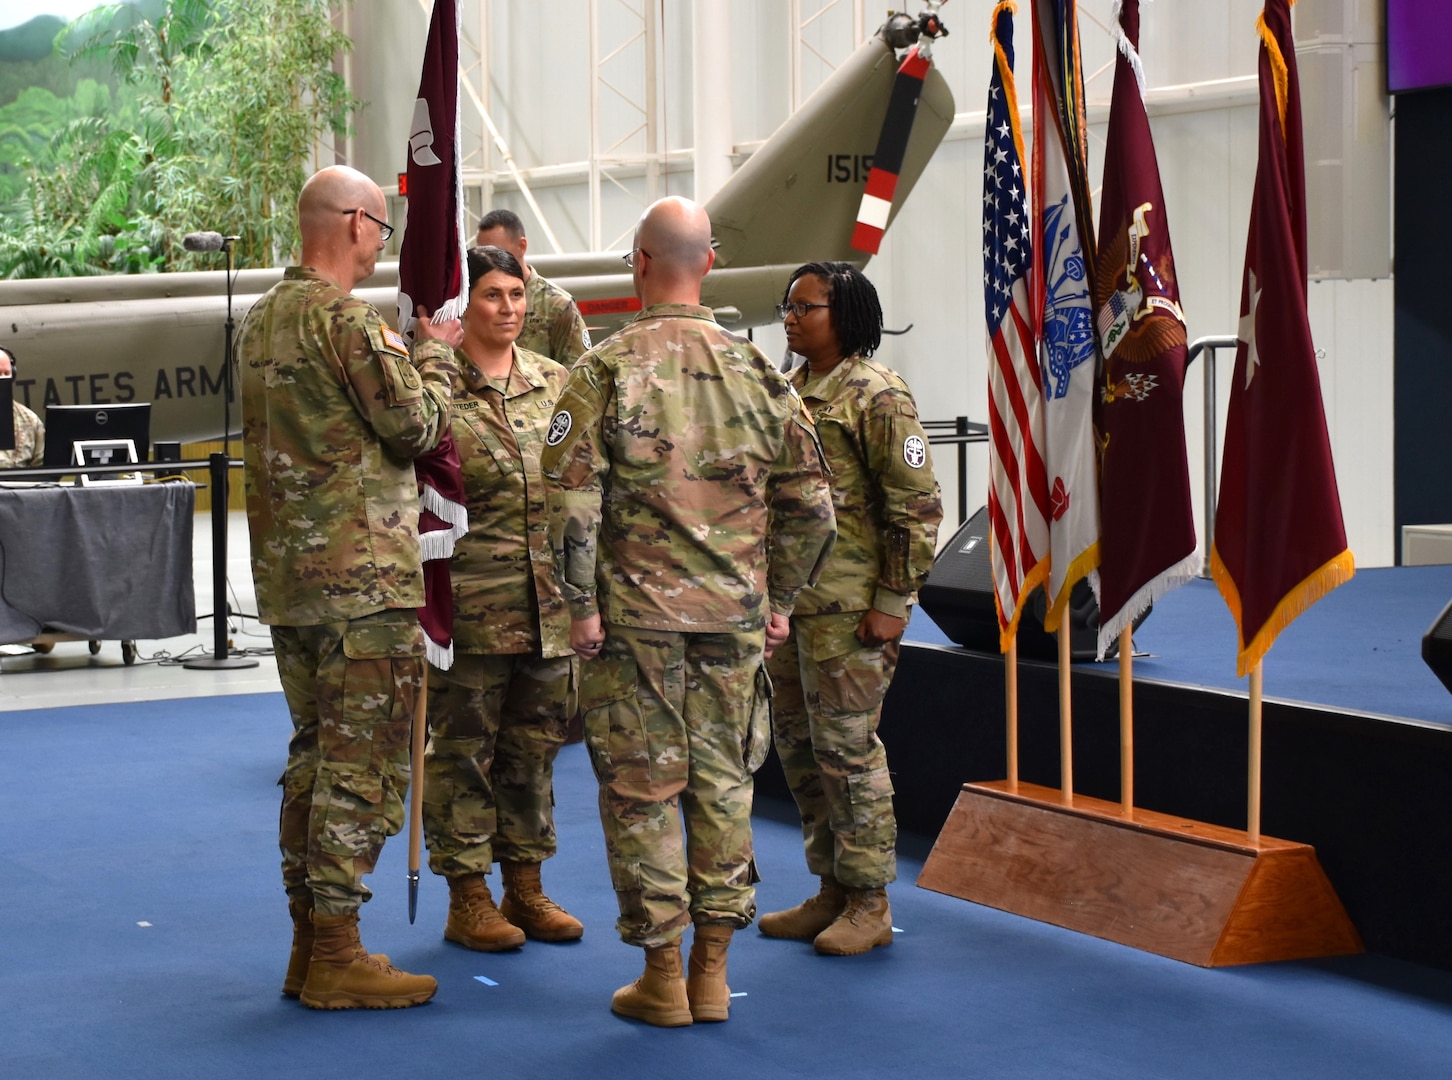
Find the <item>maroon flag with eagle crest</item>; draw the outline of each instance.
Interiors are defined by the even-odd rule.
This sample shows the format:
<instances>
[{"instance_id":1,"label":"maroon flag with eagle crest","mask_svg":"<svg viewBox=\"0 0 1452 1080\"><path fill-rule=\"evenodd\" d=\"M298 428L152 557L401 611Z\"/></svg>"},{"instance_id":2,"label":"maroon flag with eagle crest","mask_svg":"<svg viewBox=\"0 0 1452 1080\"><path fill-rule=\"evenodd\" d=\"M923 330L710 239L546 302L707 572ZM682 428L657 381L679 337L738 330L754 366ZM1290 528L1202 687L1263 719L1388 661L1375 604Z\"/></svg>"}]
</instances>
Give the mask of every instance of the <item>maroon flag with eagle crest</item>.
<instances>
[{"instance_id":1,"label":"maroon flag with eagle crest","mask_svg":"<svg viewBox=\"0 0 1452 1080\"><path fill-rule=\"evenodd\" d=\"M1100 208L1095 309L1102 364L1094 405L1100 476L1099 657L1159 597L1191 579L1199 569L1182 409L1187 343L1160 175L1144 101L1144 74L1138 51L1139 0L1115 3L1118 55L1108 127Z\"/></svg>"},{"instance_id":2,"label":"maroon flag with eagle crest","mask_svg":"<svg viewBox=\"0 0 1452 1080\"><path fill-rule=\"evenodd\" d=\"M400 329L411 338L418 305L442 320L460 318L467 303L467 285L461 164L459 154L458 47L458 14L455 0L435 0L409 138L406 180L406 226L400 255L398 304ZM420 489L420 542L424 561L425 605L418 614L427 640L428 659L444 670L452 664L452 593L449 566L455 543L467 528L461 465L447 427L436 449L414 461Z\"/></svg>"}]
</instances>

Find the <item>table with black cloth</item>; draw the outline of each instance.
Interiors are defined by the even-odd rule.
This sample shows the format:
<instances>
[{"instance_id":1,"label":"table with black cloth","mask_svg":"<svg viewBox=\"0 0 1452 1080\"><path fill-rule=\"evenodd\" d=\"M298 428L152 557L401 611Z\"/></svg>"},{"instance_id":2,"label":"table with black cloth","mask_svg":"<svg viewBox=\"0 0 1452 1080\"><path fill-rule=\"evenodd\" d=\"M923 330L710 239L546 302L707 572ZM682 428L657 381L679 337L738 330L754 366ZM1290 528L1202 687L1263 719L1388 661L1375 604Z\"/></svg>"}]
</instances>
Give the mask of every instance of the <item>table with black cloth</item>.
<instances>
[{"instance_id":1,"label":"table with black cloth","mask_svg":"<svg viewBox=\"0 0 1452 1080\"><path fill-rule=\"evenodd\" d=\"M134 485L50 486L0 488L0 643L30 642L43 634L68 635L92 641L158 639L196 632L192 560L195 485L182 481Z\"/></svg>"}]
</instances>

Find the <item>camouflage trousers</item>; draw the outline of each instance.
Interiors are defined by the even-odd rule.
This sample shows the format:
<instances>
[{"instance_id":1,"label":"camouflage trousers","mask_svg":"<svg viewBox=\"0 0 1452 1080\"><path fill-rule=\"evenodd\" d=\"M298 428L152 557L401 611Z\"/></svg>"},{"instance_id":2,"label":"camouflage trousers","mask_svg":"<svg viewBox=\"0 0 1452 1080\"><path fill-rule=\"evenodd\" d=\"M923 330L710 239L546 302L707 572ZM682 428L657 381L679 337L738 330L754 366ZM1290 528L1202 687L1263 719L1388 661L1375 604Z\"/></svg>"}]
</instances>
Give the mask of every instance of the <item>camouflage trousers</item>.
<instances>
[{"instance_id":1,"label":"camouflage trousers","mask_svg":"<svg viewBox=\"0 0 1452 1080\"><path fill-rule=\"evenodd\" d=\"M876 888L896 880L896 826L886 751L877 734L882 705L897 663L900 642L866 648L853 634L862 612L794 617L790 639L775 651L768 664L773 683L773 718L775 746L800 813L808 868L815 876L832 876L849 888Z\"/></svg>"},{"instance_id":2,"label":"camouflage trousers","mask_svg":"<svg viewBox=\"0 0 1452 1080\"><path fill-rule=\"evenodd\" d=\"M553 763L567 736L567 726L575 705L573 657L542 659L537 653L492 655L461 654L448 671L429 668L428 711L431 740L425 761L424 822L431 870L446 877L488 872L493 860L539 863L556 853L556 835L553 816Z\"/></svg>"},{"instance_id":3,"label":"camouflage trousers","mask_svg":"<svg viewBox=\"0 0 1452 1080\"><path fill-rule=\"evenodd\" d=\"M361 879L374 868L386 837L399 832L405 819L404 796L410 779L409 738L414 707L422 681L424 644L415 610L388 610L350 621L313 626L271 628L280 678L293 722L286 769L279 783L283 790L279 835L284 886L292 896L312 895L316 911L323 914L349 914L372 895Z\"/></svg>"},{"instance_id":4,"label":"camouflage trousers","mask_svg":"<svg viewBox=\"0 0 1452 1080\"><path fill-rule=\"evenodd\" d=\"M600 788L600 807L610 871L620 911L617 929L623 941L636 946L657 946L677 940L691 922L744 927L755 917L751 811L754 785L747 762L754 707L761 706L763 633L682 633L609 625L600 658L581 665L581 694L586 740Z\"/></svg>"}]
</instances>

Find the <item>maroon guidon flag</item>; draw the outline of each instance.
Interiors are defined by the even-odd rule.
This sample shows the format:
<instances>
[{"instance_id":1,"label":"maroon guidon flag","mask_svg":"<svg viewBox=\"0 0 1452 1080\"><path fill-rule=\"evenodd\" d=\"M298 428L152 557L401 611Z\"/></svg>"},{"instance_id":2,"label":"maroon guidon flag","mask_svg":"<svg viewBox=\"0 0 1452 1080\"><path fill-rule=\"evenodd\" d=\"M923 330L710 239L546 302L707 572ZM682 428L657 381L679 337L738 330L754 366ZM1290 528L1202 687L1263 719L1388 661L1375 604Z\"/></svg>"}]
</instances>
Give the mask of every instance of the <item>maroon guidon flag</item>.
<instances>
[{"instance_id":1,"label":"maroon guidon flag","mask_svg":"<svg viewBox=\"0 0 1452 1080\"><path fill-rule=\"evenodd\" d=\"M1259 153L1244 266L1237 354L1230 397L1210 571L1236 620L1239 636L1237 667L1242 676L1258 664L1283 628L1314 602L1354 574L1354 564L1346 539L1307 312L1306 214L1301 113L1295 51L1288 0L1268 0L1256 25L1262 41L1259 58Z\"/></svg>"},{"instance_id":2,"label":"maroon guidon flag","mask_svg":"<svg viewBox=\"0 0 1452 1080\"><path fill-rule=\"evenodd\" d=\"M1139 0L1115 3L1118 54L1108 126L1099 216L1095 311L1102 361L1094 407L1100 476L1099 655L1156 600L1195 575L1199 569L1182 411L1182 393L1187 357L1186 335L1157 160L1145 108L1143 67L1138 53Z\"/></svg>"},{"instance_id":3,"label":"maroon guidon flag","mask_svg":"<svg viewBox=\"0 0 1452 1080\"><path fill-rule=\"evenodd\" d=\"M398 302L400 329L411 338L418 304L441 320L460 318L467 303L467 276L465 272L465 226L459 144L458 57L458 14L455 0L435 0L408 145L406 225L400 254ZM445 670L451 665L453 608L449 565L455 542L468 528L460 463L447 427L436 449L414 461L420 488L420 541L424 561L425 605L419 612L430 662Z\"/></svg>"}]
</instances>

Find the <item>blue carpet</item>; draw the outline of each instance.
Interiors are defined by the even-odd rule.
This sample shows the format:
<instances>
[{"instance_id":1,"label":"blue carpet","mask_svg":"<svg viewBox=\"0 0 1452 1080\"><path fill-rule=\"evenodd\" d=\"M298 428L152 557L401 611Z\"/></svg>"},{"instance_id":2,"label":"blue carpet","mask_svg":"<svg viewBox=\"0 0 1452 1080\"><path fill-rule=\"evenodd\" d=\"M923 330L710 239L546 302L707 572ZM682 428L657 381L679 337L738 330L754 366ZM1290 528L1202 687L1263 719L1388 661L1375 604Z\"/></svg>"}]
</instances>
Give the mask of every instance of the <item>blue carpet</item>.
<instances>
[{"instance_id":1,"label":"blue carpet","mask_svg":"<svg viewBox=\"0 0 1452 1080\"><path fill-rule=\"evenodd\" d=\"M1339 709L1414 719L1452 726L1452 696L1421 659L1421 639L1452 596L1452 565L1359 570L1351 580L1311 607L1279 636L1263 663L1265 697L1307 702ZM1235 676L1236 627L1228 609L1212 581L1198 578L1160 600L1135 635L1136 660L1135 677L1247 692L1249 679ZM905 639L925 644L953 644L920 608L914 611Z\"/></svg>"},{"instance_id":2,"label":"blue carpet","mask_svg":"<svg viewBox=\"0 0 1452 1080\"><path fill-rule=\"evenodd\" d=\"M899 935L893 947L854 959L820 958L807 946L740 934L731 952L732 1021L665 1032L610 1015L608 995L639 972L640 952L618 943L589 766L582 746L565 748L557 777L561 854L546 866L546 885L588 926L584 941L497 955L474 954L441 942L447 889L426 873L417 925L407 924L404 838L392 840L371 883L378 895L364 910L364 941L408 969L434 973L442 985L433 1004L397 1012L317 1014L279 996L289 933L275 846L278 789L288 723L280 694L0 713L0 871L6 920L0 976L0 1073L15 1080L81 1078L409 1076L724 1078L912 1076L1022 1078L1446 1078L1452 1063L1452 975L1372 956L1217 971L1202 970L918 889L911 884L921 864L906 858L892 898ZM795 827L760 816L757 835L762 910L785 906L811 892Z\"/></svg>"}]
</instances>

